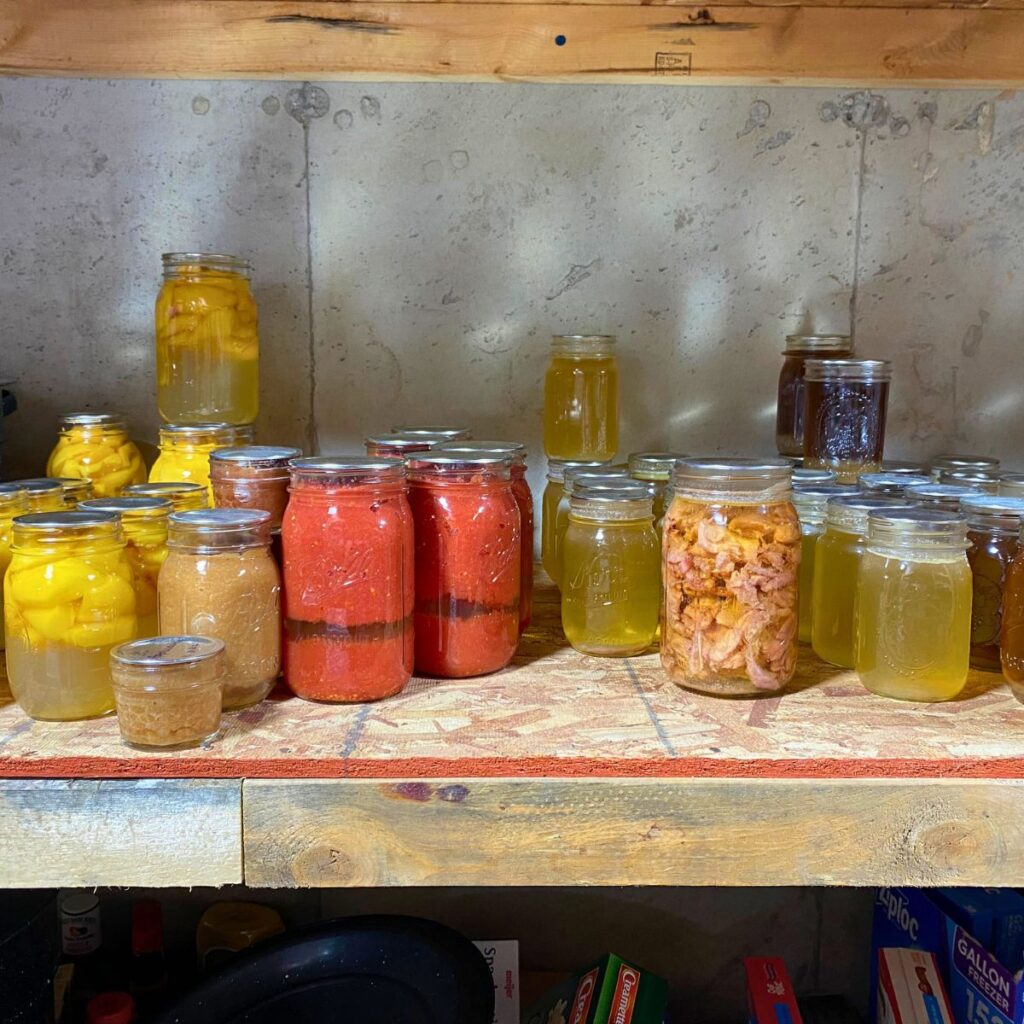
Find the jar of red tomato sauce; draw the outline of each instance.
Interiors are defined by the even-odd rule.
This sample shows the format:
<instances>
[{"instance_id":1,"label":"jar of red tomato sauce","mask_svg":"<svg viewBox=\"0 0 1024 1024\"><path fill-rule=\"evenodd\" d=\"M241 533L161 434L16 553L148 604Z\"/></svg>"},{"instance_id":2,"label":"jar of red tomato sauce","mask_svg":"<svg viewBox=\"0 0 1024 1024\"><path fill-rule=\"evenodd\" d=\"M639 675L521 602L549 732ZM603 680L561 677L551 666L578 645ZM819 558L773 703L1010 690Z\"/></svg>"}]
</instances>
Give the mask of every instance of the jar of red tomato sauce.
<instances>
[{"instance_id":1,"label":"jar of red tomato sauce","mask_svg":"<svg viewBox=\"0 0 1024 1024\"><path fill-rule=\"evenodd\" d=\"M534 510L533 495L526 476L526 446L520 442L508 441L486 441L456 440L437 445L436 450L452 453L476 454L489 452L512 456L511 475L511 489L519 508L521 527L520 610L520 636L531 622L534 554Z\"/></svg>"},{"instance_id":2,"label":"jar of red tomato sauce","mask_svg":"<svg viewBox=\"0 0 1024 1024\"><path fill-rule=\"evenodd\" d=\"M417 670L430 676L465 677L495 672L510 663L518 642L521 550L521 519L511 483L512 456L502 453L465 453L429 452L409 458L410 498L415 528L415 662Z\"/></svg>"},{"instance_id":3,"label":"jar of red tomato sauce","mask_svg":"<svg viewBox=\"0 0 1024 1024\"><path fill-rule=\"evenodd\" d=\"M340 457L292 459L290 497L282 526L285 602L285 681L298 697L324 702L361 702L386 698L404 689L413 669L413 522L407 498L405 464L392 458Z\"/></svg>"}]
</instances>

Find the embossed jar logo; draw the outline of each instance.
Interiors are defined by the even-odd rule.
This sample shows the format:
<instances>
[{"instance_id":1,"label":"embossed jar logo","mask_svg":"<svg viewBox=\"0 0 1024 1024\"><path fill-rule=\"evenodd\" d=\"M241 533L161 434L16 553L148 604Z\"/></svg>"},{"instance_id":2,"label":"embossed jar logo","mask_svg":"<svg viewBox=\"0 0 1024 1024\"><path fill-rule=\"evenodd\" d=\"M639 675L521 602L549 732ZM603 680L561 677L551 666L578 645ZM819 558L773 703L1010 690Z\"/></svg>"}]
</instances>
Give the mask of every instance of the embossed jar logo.
<instances>
[{"instance_id":1,"label":"embossed jar logo","mask_svg":"<svg viewBox=\"0 0 1024 1024\"><path fill-rule=\"evenodd\" d=\"M879 657L896 673L909 676L926 673L939 663L948 646L952 612L956 605L957 597L954 577L948 572L931 565L925 574L906 568L902 573L887 571L881 590L879 606Z\"/></svg>"},{"instance_id":2,"label":"embossed jar logo","mask_svg":"<svg viewBox=\"0 0 1024 1024\"><path fill-rule=\"evenodd\" d=\"M820 453L826 457L840 459L869 460L874 456L876 432L877 402L864 392L846 387L829 387L818 409L814 427Z\"/></svg>"}]
</instances>

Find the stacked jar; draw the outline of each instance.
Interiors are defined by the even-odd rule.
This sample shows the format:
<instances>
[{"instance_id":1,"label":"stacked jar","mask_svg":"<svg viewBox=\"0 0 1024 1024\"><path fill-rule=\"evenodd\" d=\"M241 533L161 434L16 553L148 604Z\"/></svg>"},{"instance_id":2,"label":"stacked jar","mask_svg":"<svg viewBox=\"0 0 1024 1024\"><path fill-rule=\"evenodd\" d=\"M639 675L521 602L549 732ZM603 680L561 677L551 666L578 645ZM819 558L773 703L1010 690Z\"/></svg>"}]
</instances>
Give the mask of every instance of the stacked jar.
<instances>
[{"instance_id":1,"label":"stacked jar","mask_svg":"<svg viewBox=\"0 0 1024 1024\"><path fill-rule=\"evenodd\" d=\"M566 473L578 469L589 469L598 470L609 464L605 462L562 460L549 459L547 470L547 481L542 499L541 556L542 565L550 578L557 586L561 573L561 539L558 528L561 515L566 515L568 510L568 496L566 492Z\"/></svg>"},{"instance_id":2,"label":"stacked jar","mask_svg":"<svg viewBox=\"0 0 1024 1024\"><path fill-rule=\"evenodd\" d=\"M778 383L776 429L776 447L780 455L800 458L804 456L805 373L807 360L817 358L844 358L852 355L852 343L849 336L834 334L815 335L791 335L787 337L784 352L784 360Z\"/></svg>"},{"instance_id":3,"label":"stacked jar","mask_svg":"<svg viewBox=\"0 0 1024 1024\"><path fill-rule=\"evenodd\" d=\"M667 506L667 498L672 472L677 459L686 457L681 453L659 452L632 453L628 457L628 474L634 479L645 481L653 486L653 512L656 528L660 534L663 519Z\"/></svg>"},{"instance_id":4,"label":"stacked jar","mask_svg":"<svg viewBox=\"0 0 1024 1024\"><path fill-rule=\"evenodd\" d=\"M545 377L544 400L544 448L548 459L564 461L611 461L618 446L618 371L615 353L616 340L613 336L595 335L558 335L552 339L550 364Z\"/></svg>"},{"instance_id":5,"label":"stacked jar","mask_svg":"<svg viewBox=\"0 0 1024 1024\"><path fill-rule=\"evenodd\" d=\"M61 478L78 478L92 483L92 496L98 498L118 497L126 486L144 482L147 476L140 451L129 438L124 422L119 416L107 413L75 413L62 416L59 425L59 439L48 460L46 471L49 476Z\"/></svg>"},{"instance_id":6,"label":"stacked jar","mask_svg":"<svg viewBox=\"0 0 1024 1024\"><path fill-rule=\"evenodd\" d=\"M149 482L192 482L208 487L208 501L213 504L213 493L210 481L210 455L217 449L250 445L253 439L253 428L249 426L234 426L226 422L212 423L168 424L160 429L160 454L150 471Z\"/></svg>"}]
</instances>

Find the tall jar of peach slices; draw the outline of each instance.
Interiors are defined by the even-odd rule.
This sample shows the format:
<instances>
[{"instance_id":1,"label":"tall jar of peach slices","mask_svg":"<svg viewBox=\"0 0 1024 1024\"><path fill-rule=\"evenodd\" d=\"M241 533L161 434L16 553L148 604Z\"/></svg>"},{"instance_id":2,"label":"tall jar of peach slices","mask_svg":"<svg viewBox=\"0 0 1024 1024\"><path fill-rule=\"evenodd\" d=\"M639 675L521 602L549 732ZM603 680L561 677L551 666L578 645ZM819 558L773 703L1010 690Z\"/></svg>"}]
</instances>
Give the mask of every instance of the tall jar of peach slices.
<instances>
[{"instance_id":1,"label":"tall jar of peach slices","mask_svg":"<svg viewBox=\"0 0 1024 1024\"><path fill-rule=\"evenodd\" d=\"M801 529L791 498L791 465L783 459L678 459L673 475L673 497L664 521L663 544L664 613L661 650L662 665L670 678L680 686L722 696L740 696L777 693L793 678L797 657L798 605L797 577L801 552Z\"/></svg>"}]
</instances>

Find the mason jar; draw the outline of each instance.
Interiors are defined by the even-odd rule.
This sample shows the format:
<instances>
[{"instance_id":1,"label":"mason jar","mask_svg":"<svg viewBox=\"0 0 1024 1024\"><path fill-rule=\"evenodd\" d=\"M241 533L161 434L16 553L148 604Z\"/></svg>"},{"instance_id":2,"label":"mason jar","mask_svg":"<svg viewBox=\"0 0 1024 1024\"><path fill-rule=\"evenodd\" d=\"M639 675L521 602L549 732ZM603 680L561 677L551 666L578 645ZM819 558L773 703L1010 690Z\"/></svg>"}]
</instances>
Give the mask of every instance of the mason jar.
<instances>
[{"instance_id":1,"label":"mason jar","mask_svg":"<svg viewBox=\"0 0 1024 1024\"><path fill-rule=\"evenodd\" d=\"M63 482L56 478L43 477L45 478L31 478L14 481L25 494L25 512L30 513L66 511Z\"/></svg>"},{"instance_id":2,"label":"mason jar","mask_svg":"<svg viewBox=\"0 0 1024 1024\"><path fill-rule=\"evenodd\" d=\"M133 485L124 489L124 496L155 498L170 501L173 512L201 510L210 507L210 491L207 485L198 483L165 481Z\"/></svg>"},{"instance_id":3,"label":"mason jar","mask_svg":"<svg viewBox=\"0 0 1024 1024\"><path fill-rule=\"evenodd\" d=\"M918 462L903 460L894 460L884 459L881 465L881 471L887 473L908 474L922 476L928 476L929 472L928 468L925 464Z\"/></svg>"},{"instance_id":4,"label":"mason jar","mask_svg":"<svg viewBox=\"0 0 1024 1024\"><path fill-rule=\"evenodd\" d=\"M149 473L149 483L186 482L202 484L207 487L209 504L213 504L213 493L210 481L210 454L217 449L250 445L254 439L252 425L236 426L226 423L198 423L194 424L167 424L159 430L159 455Z\"/></svg>"},{"instance_id":5,"label":"mason jar","mask_svg":"<svg viewBox=\"0 0 1024 1024\"><path fill-rule=\"evenodd\" d=\"M966 470L944 469L939 472L938 482L944 484L950 484L970 487L991 494L998 494L1000 487L1000 479L998 471L992 470Z\"/></svg>"},{"instance_id":6,"label":"mason jar","mask_svg":"<svg viewBox=\"0 0 1024 1024\"><path fill-rule=\"evenodd\" d=\"M553 582L558 586L561 569L561 547L558 529L560 509L564 509L567 515L568 499L565 489L565 475L567 471L578 468L598 469L609 464L602 462L587 462L552 459L548 461L545 489L542 498L541 559L544 570Z\"/></svg>"},{"instance_id":7,"label":"mason jar","mask_svg":"<svg viewBox=\"0 0 1024 1024\"><path fill-rule=\"evenodd\" d=\"M952 512L960 511L962 499L984 496L985 492L973 487L953 484L930 483L925 485L916 485L907 489L904 496L908 501L928 507L938 508Z\"/></svg>"},{"instance_id":8,"label":"mason jar","mask_svg":"<svg viewBox=\"0 0 1024 1024\"><path fill-rule=\"evenodd\" d=\"M1024 497L1024 473L1010 472L1001 472L998 476L998 486L997 493L1002 496L1019 496Z\"/></svg>"},{"instance_id":9,"label":"mason jar","mask_svg":"<svg viewBox=\"0 0 1024 1024\"><path fill-rule=\"evenodd\" d=\"M13 519L26 512L26 495L19 485L14 483L0 483L0 651L4 650L3 629L3 580L11 560L11 554ZM9 695L4 673L0 673L0 699Z\"/></svg>"},{"instance_id":10,"label":"mason jar","mask_svg":"<svg viewBox=\"0 0 1024 1024\"><path fill-rule=\"evenodd\" d=\"M969 472L998 473L1000 464L997 458L987 456L954 454L952 455L940 455L933 458L930 465L930 469L933 480L938 481L942 472Z\"/></svg>"},{"instance_id":11,"label":"mason jar","mask_svg":"<svg viewBox=\"0 0 1024 1024\"><path fill-rule=\"evenodd\" d=\"M831 485L837 483L837 475L833 469L811 469L800 466L793 469L792 484L794 490L798 490L804 487L817 487Z\"/></svg>"},{"instance_id":12,"label":"mason jar","mask_svg":"<svg viewBox=\"0 0 1024 1024\"><path fill-rule=\"evenodd\" d=\"M584 461L607 461L613 458L618 446L618 370L615 352L616 340L613 336L595 335L559 335L552 339L550 363L545 377L544 404L544 450L549 459Z\"/></svg>"},{"instance_id":13,"label":"mason jar","mask_svg":"<svg viewBox=\"0 0 1024 1024\"><path fill-rule=\"evenodd\" d=\"M210 483L215 507L267 510L271 515L271 530L279 530L288 502L289 462L302 454L299 449L290 447L248 445L213 450L210 455Z\"/></svg>"},{"instance_id":14,"label":"mason jar","mask_svg":"<svg viewBox=\"0 0 1024 1024\"><path fill-rule=\"evenodd\" d=\"M865 687L877 695L926 703L956 698L967 682L970 653L972 588L971 571L966 554L966 520L962 515L937 509L877 509L870 513L868 538L858 573L855 671Z\"/></svg>"},{"instance_id":15,"label":"mason jar","mask_svg":"<svg viewBox=\"0 0 1024 1024\"><path fill-rule=\"evenodd\" d=\"M852 342L850 336L835 334L787 336L784 352L784 360L778 383L776 433L777 450L780 455L802 457L804 453L804 419L805 405L804 382L806 360L810 358L843 358L852 355Z\"/></svg>"},{"instance_id":16,"label":"mason jar","mask_svg":"<svg viewBox=\"0 0 1024 1024\"><path fill-rule=\"evenodd\" d=\"M563 629L571 645L581 653L605 657L626 657L644 652L651 644L658 629L661 588L659 543L653 524L652 498L644 481L620 480L617 485L589 489L585 482L575 485L570 500L569 520L564 542L561 613Z\"/></svg>"},{"instance_id":17,"label":"mason jar","mask_svg":"<svg viewBox=\"0 0 1024 1024\"><path fill-rule=\"evenodd\" d=\"M162 256L163 281L155 306L157 401L160 414L165 422L179 424L220 422L238 425L254 423L259 409L259 347L256 304L250 288L251 264L237 256L206 253L167 253Z\"/></svg>"},{"instance_id":18,"label":"mason jar","mask_svg":"<svg viewBox=\"0 0 1024 1024\"><path fill-rule=\"evenodd\" d=\"M46 471L48 476L60 478L81 478L91 481L94 497L104 498L118 495L125 486L146 481L146 471L140 452L128 435L122 417L106 413L74 413L61 416L59 423L59 438L48 459Z\"/></svg>"},{"instance_id":19,"label":"mason jar","mask_svg":"<svg viewBox=\"0 0 1024 1024\"><path fill-rule=\"evenodd\" d=\"M391 433L419 437L428 442L432 448L447 442L466 441L471 439L471 430L467 427L447 425L406 425L391 428Z\"/></svg>"},{"instance_id":20,"label":"mason jar","mask_svg":"<svg viewBox=\"0 0 1024 1024\"><path fill-rule=\"evenodd\" d=\"M930 476L904 473L878 472L861 474L857 482L857 486L860 491L870 495L888 497L903 497L909 488L917 486L927 486L930 482Z\"/></svg>"},{"instance_id":21,"label":"mason jar","mask_svg":"<svg viewBox=\"0 0 1024 1024\"><path fill-rule=\"evenodd\" d=\"M664 521L663 552L664 610L662 620L661 662L669 678L678 685L719 695L777 694L791 679L796 667L798 623L798 573L801 551L800 524L792 501L790 464L783 459L689 458L677 461L673 476L673 497Z\"/></svg>"},{"instance_id":22,"label":"mason jar","mask_svg":"<svg viewBox=\"0 0 1024 1024\"><path fill-rule=\"evenodd\" d=\"M627 464L630 477L647 482L654 486L653 503L653 511L656 527L663 518L667 504L666 499L675 463L678 459L686 457L683 453L661 452L643 452L629 454Z\"/></svg>"}]
</instances>

